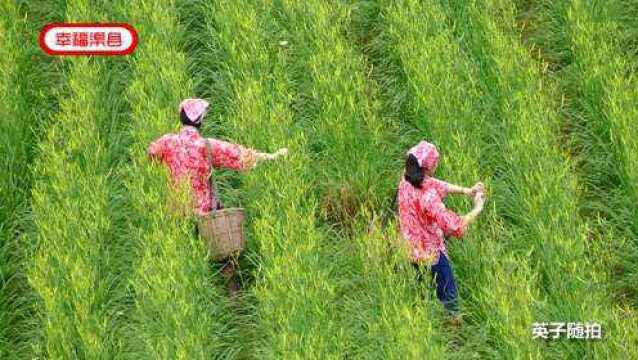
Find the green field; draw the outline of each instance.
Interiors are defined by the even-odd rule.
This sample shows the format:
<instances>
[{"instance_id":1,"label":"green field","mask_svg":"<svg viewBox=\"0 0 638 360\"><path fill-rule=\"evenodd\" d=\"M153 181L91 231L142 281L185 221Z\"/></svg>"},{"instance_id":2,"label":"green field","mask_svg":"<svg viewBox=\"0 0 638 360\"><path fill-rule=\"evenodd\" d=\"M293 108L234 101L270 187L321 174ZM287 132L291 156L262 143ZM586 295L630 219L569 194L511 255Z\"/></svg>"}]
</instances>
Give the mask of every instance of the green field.
<instances>
[{"instance_id":1,"label":"green field","mask_svg":"<svg viewBox=\"0 0 638 360\"><path fill-rule=\"evenodd\" d=\"M154 0L80 0L0 1L0 359L147 358L172 359L425 359L436 358L545 359L638 359L638 3L634 0L498 0L464 1L440 0ZM243 174L221 171L216 174L224 203L246 208L248 246L240 260L243 289L237 302L227 298L219 271L207 258L204 243L193 235L192 224L170 216L166 208L167 172L149 162L145 151L151 141L180 127L175 108L186 97L206 97L213 106L202 129L204 136L221 138L266 151L288 146L290 156ZM431 287L416 284L414 271L398 248L393 199L407 149L423 138L436 143L443 156L436 176L466 186L482 180L490 191L485 211L462 240L449 242L465 323L458 329L444 326L445 315ZM141 41L133 54L125 57L51 57L42 52L36 40L42 25L59 22L128 22L137 30ZM535 322L598 322L604 331L602 340L535 339L531 333ZM450 197L448 206L462 213L470 210L470 202Z\"/></svg>"}]
</instances>

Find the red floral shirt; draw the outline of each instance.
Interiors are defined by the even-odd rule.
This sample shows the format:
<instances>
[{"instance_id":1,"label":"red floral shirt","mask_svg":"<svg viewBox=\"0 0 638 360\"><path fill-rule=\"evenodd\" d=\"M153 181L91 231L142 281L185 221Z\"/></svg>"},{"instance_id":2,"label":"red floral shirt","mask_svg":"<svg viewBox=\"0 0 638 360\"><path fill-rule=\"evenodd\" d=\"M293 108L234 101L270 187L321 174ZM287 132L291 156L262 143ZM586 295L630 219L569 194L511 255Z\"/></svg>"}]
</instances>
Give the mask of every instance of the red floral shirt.
<instances>
[{"instance_id":1,"label":"red floral shirt","mask_svg":"<svg viewBox=\"0 0 638 360\"><path fill-rule=\"evenodd\" d=\"M210 142L212 154L212 164L214 168L224 168L238 170L248 170L255 166L256 158L256 151L238 145L214 139L203 138L195 128L190 126L186 126L177 134L167 134L152 143L148 149L149 156L153 159L159 160L169 168L174 183L189 176L196 199L196 212L200 215L206 215L217 206L217 200L211 193L208 176L211 172L207 150L206 141Z\"/></svg>"},{"instance_id":2,"label":"red floral shirt","mask_svg":"<svg viewBox=\"0 0 638 360\"><path fill-rule=\"evenodd\" d=\"M464 228L461 217L445 207L443 200L448 194L448 183L434 178L429 177L424 180L420 189L414 187L404 179L401 180L398 191L398 200L400 224L400 230L403 237L410 244L410 256L413 262L424 262L431 265L437 264L440 252L447 254L447 250L444 241L447 236L463 237Z\"/></svg>"}]
</instances>

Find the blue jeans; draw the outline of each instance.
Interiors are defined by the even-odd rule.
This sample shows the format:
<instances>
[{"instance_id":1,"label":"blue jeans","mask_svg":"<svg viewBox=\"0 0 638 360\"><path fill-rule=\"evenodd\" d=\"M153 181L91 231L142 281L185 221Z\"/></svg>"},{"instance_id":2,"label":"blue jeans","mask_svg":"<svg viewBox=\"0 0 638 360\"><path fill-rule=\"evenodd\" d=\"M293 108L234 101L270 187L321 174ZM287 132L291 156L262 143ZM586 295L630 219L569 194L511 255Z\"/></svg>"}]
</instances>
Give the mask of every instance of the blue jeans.
<instances>
[{"instance_id":1,"label":"blue jeans","mask_svg":"<svg viewBox=\"0 0 638 360\"><path fill-rule=\"evenodd\" d=\"M442 251L440 254L439 261L430 268L431 275L436 284L436 293L437 297L449 314L455 314L459 312L457 297L457 289L451 265L446 255ZM412 264L417 268L417 278L420 282L422 278L421 269L417 263Z\"/></svg>"}]
</instances>

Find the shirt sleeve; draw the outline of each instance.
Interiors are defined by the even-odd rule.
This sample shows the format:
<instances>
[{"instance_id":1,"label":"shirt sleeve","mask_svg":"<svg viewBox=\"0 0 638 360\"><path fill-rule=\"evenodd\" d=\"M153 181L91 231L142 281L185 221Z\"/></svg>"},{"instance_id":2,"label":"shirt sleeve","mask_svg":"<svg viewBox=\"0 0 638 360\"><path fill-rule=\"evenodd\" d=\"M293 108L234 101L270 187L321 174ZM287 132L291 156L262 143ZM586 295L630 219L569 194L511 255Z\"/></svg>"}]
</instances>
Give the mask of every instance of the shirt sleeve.
<instances>
[{"instance_id":1,"label":"shirt sleeve","mask_svg":"<svg viewBox=\"0 0 638 360\"><path fill-rule=\"evenodd\" d=\"M439 196L433 192L427 192L421 199L421 207L423 210L425 216L433 220L442 230L445 236L453 236L460 239L464 234L465 228L461 217L454 212L447 209Z\"/></svg>"},{"instance_id":2,"label":"shirt sleeve","mask_svg":"<svg viewBox=\"0 0 638 360\"><path fill-rule=\"evenodd\" d=\"M244 147L243 146L211 138L212 139L206 139L210 142L213 159L212 158L214 168L223 168L242 171L249 170L255 166L257 158L256 157L256 152L252 149Z\"/></svg>"},{"instance_id":3,"label":"shirt sleeve","mask_svg":"<svg viewBox=\"0 0 638 360\"><path fill-rule=\"evenodd\" d=\"M434 183L437 191L442 199L446 197L448 195L449 189L449 185L447 182L440 180L436 179Z\"/></svg>"},{"instance_id":4,"label":"shirt sleeve","mask_svg":"<svg viewBox=\"0 0 638 360\"><path fill-rule=\"evenodd\" d=\"M166 148L166 146L167 136L165 135L156 140L150 144L147 150L147 152L150 158L154 160L158 160L162 158L163 155Z\"/></svg>"}]
</instances>

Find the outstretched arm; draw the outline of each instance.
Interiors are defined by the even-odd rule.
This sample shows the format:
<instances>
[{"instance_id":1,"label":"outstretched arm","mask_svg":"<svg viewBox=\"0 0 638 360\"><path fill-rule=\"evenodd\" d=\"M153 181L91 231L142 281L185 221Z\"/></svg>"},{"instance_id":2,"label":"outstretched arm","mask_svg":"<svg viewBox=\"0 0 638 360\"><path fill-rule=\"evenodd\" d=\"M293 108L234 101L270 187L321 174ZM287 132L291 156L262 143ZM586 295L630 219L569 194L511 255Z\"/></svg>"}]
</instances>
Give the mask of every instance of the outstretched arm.
<instances>
[{"instance_id":1,"label":"outstretched arm","mask_svg":"<svg viewBox=\"0 0 638 360\"><path fill-rule=\"evenodd\" d=\"M259 152L259 151L239 145L211 138L212 139L207 139L211 145L211 150L213 154L213 166L217 168L224 168L242 171L250 170L256 166L259 161L272 160L287 153L287 149L282 149L277 152L272 154Z\"/></svg>"},{"instance_id":2,"label":"outstretched arm","mask_svg":"<svg viewBox=\"0 0 638 360\"><path fill-rule=\"evenodd\" d=\"M455 194L461 194L469 196L472 192L472 188L468 188L453 184L448 184L448 193Z\"/></svg>"},{"instance_id":3,"label":"outstretched arm","mask_svg":"<svg viewBox=\"0 0 638 360\"><path fill-rule=\"evenodd\" d=\"M421 207L425 211L424 215L435 220L437 224L443 231L445 236L453 236L459 238L463 236L468 225L473 222L482 211L484 203L484 196L483 192L477 192L474 196L474 209L466 215L460 216L454 212L447 209L439 197L433 193L429 193L420 199Z\"/></svg>"},{"instance_id":4,"label":"outstretched arm","mask_svg":"<svg viewBox=\"0 0 638 360\"><path fill-rule=\"evenodd\" d=\"M282 148L280 149L274 153L258 153L256 158L260 161L265 161L274 160L279 157L281 156L285 156L289 153L287 148Z\"/></svg>"},{"instance_id":5,"label":"outstretched arm","mask_svg":"<svg viewBox=\"0 0 638 360\"><path fill-rule=\"evenodd\" d=\"M483 183L479 182L477 182L473 187L469 188L453 184L448 184L448 193L457 194L462 194L468 196L474 196L477 192L481 191L482 192L484 191L484 187Z\"/></svg>"}]
</instances>

